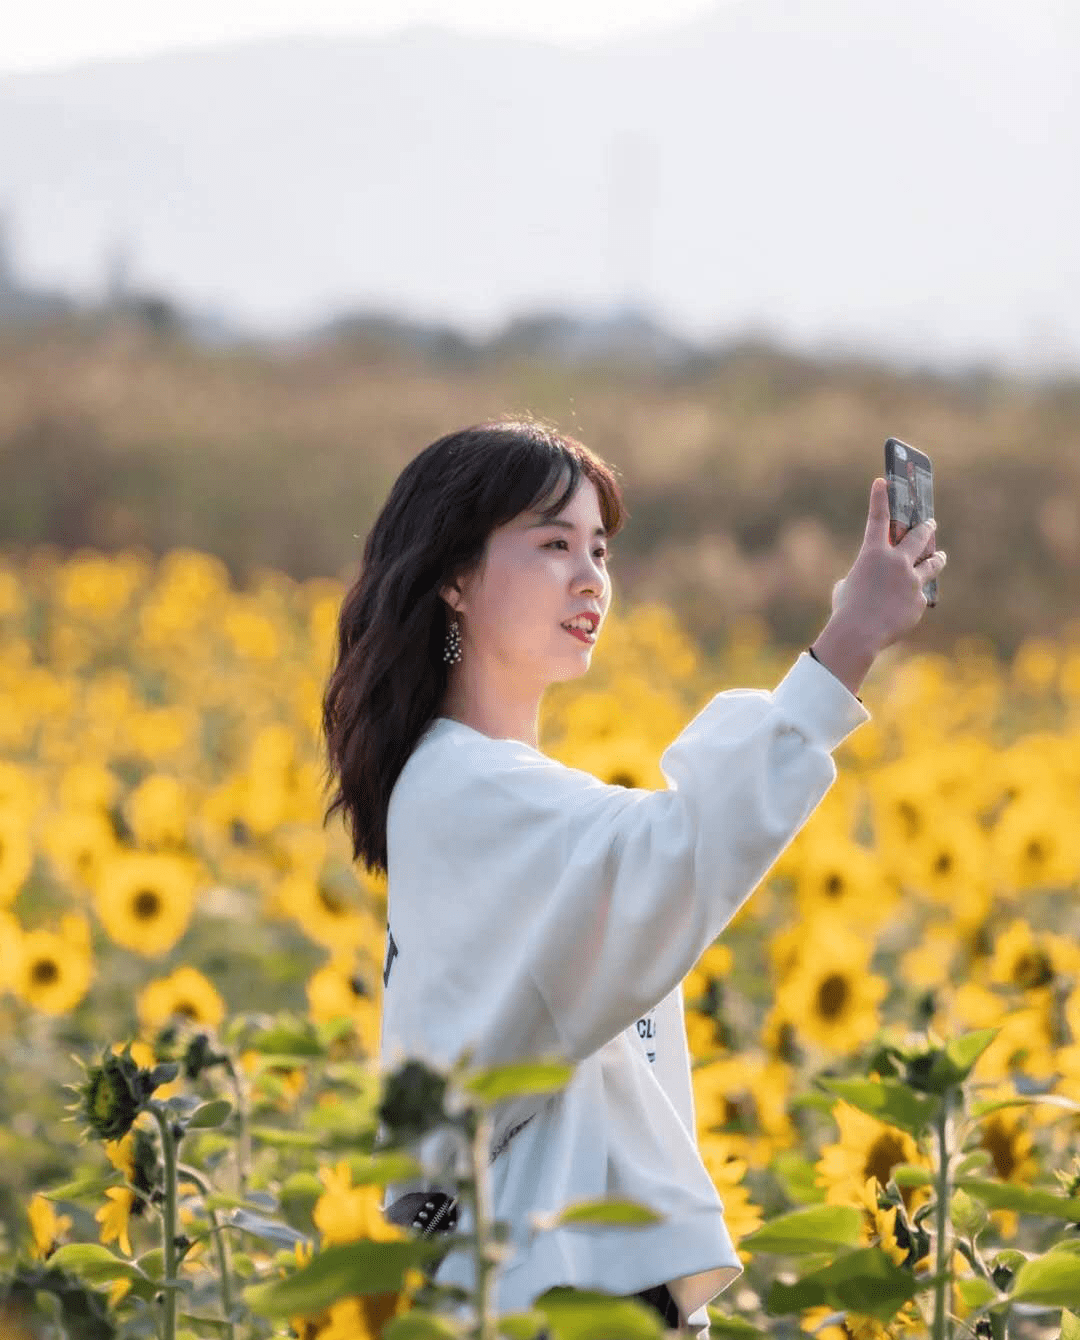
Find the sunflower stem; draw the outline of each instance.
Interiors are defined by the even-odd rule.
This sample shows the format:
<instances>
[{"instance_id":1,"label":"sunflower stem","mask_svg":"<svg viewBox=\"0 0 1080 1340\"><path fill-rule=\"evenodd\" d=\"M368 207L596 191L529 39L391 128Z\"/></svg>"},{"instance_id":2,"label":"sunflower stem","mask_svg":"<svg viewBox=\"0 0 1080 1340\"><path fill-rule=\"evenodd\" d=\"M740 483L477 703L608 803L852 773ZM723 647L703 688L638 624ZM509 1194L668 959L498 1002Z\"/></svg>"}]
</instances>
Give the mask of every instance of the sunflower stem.
<instances>
[{"instance_id":1,"label":"sunflower stem","mask_svg":"<svg viewBox=\"0 0 1080 1340\"><path fill-rule=\"evenodd\" d=\"M936 1123L938 1162L936 1181L936 1263L935 1304L933 1328L933 1340L951 1340L952 1327L947 1325L947 1313L951 1305L946 1274L948 1221L950 1190L950 1161L948 1143L949 1101L950 1094L947 1089L942 1096L941 1108Z\"/></svg>"},{"instance_id":2,"label":"sunflower stem","mask_svg":"<svg viewBox=\"0 0 1080 1340\"><path fill-rule=\"evenodd\" d=\"M489 1157L491 1141L491 1118L486 1110L481 1109L475 1115L470 1143L472 1170L472 1202L474 1213L477 1327L473 1333L477 1340L496 1340L497 1332L491 1305L491 1275L495 1267L488 1250L492 1212L489 1170Z\"/></svg>"},{"instance_id":3,"label":"sunflower stem","mask_svg":"<svg viewBox=\"0 0 1080 1340\"><path fill-rule=\"evenodd\" d=\"M226 1070L232 1084L236 1099L236 1111L238 1128L237 1151L237 1194L246 1197L251 1165L251 1140L248 1116L247 1091L242 1077L231 1056L227 1056Z\"/></svg>"},{"instance_id":4,"label":"sunflower stem","mask_svg":"<svg viewBox=\"0 0 1080 1340\"><path fill-rule=\"evenodd\" d=\"M150 1101L146 1104L158 1123L161 1138L164 1175L163 1247L165 1276L161 1284L164 1296L162 1340L175 1340L176 1326L177 1261L176 1236L177 1196L177 1152L171 1129L171 1113L158 1102Z\"/></svg>"},{"instance_id":5,"label":"sunflower stem","mask_svg":"<svg viewBox=\"0 0 1080 1340\"><path fill-rule=\"evenodd\" d=\"M209 1214L213 1229L211 1235L214 1240L219 1266L222 1303L229 1339L235 1340L235 1329L232 1317L232 1304L230 1274L231 1269L226 1236L221 1230L216 1210L210 1209Z\"/></svg>"}]
</instances>

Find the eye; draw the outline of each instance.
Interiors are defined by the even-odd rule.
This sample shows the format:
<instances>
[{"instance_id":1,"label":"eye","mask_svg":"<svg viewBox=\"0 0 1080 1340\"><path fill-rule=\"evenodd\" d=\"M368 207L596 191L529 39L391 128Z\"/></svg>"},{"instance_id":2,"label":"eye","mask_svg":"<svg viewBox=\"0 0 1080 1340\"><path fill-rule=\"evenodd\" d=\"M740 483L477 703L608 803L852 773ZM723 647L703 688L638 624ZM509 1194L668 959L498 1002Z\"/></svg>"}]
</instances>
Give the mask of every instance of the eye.
<instances>
[{"instance_id":1,"label":"eye","mask_svg":"<svg viewBox=\"0 0 1080 1340\"><path fill-rule=\"evenodd\" d=\"M544 547L550 548L557 544L566 544L567 542L560 538L547 543ZM595 551L594 552L597 556L606 558L608 551L606 548L602 548Z\"/></svg>"}]
</instances>

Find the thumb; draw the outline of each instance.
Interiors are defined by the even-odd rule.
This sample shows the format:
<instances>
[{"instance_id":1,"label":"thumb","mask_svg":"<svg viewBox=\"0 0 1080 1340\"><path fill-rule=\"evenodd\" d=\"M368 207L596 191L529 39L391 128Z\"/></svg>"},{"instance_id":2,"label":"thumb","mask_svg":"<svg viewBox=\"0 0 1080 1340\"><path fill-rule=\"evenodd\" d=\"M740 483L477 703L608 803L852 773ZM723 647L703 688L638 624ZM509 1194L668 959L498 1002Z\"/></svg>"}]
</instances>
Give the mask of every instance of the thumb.
<instances>
[{"instance_id":1,"label":"thumb","mask_svg":"<svg viewBox=\"0 0 1080 1340\"><path fill-rule=\"evenodd\" d=\"M886 480L880 476L874 479L870 492L869 511L865 534L865 541L880 544L888 542L888 537L890 517L888 495L888 486Z\"/></svg>"}]
</instances>

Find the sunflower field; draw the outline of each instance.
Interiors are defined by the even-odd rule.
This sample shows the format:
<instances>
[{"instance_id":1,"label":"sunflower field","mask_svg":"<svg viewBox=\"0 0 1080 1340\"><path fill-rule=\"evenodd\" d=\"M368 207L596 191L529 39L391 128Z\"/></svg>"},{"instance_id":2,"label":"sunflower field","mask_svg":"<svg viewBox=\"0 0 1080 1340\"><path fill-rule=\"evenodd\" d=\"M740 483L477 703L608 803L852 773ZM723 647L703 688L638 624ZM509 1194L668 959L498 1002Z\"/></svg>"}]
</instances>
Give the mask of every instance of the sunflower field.
<instances>
[{"instance_id":1,"label":"sunflower field","mask_svg":"<svg viewBox=\"0 0 1080 1340\"><path fill-rule=\"evenodd\" d=\"M316 1340L662 1336L659 1317L634 1303L570 1290L544 1296L529 1313L492 1316L488 1289L502 1234L485 1214L484 1146L494 1103L511 1093L559 1086L557 1068L528 1064L488 1073L377 1070L386 883L354 865L342 825L329 823L318 717L344 585L263 570L241 591L215 556L180 548L160 558L43 549L0 567L0 1002L5 1082L0 1092L0 1333L4 1340L293 1336ZM837 750L838 779L812 818L683 984L701 1155L721 1195L746 1271L709 1309L712 1336L1080 1337L1080 629L1025 643L1007 662L973 639L946 656L895 647L879 658L861 693L872 717ZM646 603L612 612L586 678L552 686L542 708L541 747L552 756L621 786L662 788L661 752L711 695L727 687L773 687L799 650L774 646L754 619L735 623L720 654L707 660L665 605ZM385 1222L382 1186L402 1179L410 1137L437 1122L455 1123L477 1156L460 1190L478 1208L474 1236L440 1244ZM477 1252L476 1297L451 1299L429 1277L436 1248ZM608 1203L567 1207L567 1217L632 1220L646 1208ZM375 1149L380 1122L391 1130L390 1148Z\"/></svg>"}]
</instances>

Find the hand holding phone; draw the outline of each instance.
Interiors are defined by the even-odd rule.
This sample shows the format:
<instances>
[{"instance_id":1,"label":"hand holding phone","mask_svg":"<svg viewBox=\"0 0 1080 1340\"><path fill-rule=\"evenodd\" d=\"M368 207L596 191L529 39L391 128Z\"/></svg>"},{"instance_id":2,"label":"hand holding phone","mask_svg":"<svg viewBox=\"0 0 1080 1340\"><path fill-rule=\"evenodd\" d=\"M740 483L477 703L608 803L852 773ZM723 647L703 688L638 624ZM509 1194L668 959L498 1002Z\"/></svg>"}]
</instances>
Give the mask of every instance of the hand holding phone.
<instances>
[{"instance_id":1,"label":"hand holding phone","mask_svg":"<svg viewBox=\"0 0 1080 1340\"><path fill-rule=\"evenodd\" d=\"M894 546L915 525L934 518L932 463L928 455L891 436L885 443L885 477L888 488L890 520L889 539ZM938 599L938 580L934 576L924 584L923 590L929 606L936 606Z\"/></svg>"},{"instance_id":2,"label":"hand holding phone","mask_svg":"<svg viewBox=\"0 0 1080 1340\"><path fill-rule=\"evenodd\" d=\"M936 548L929 457L892 437L886 444L886 477L873 480L867 523L862 546L850 572L833 587L831 618L811 647L821 662L855 694L877 655L912 630L938 595L936 578L947 562L946 552Z\"/></svg>"}]
</instances>

